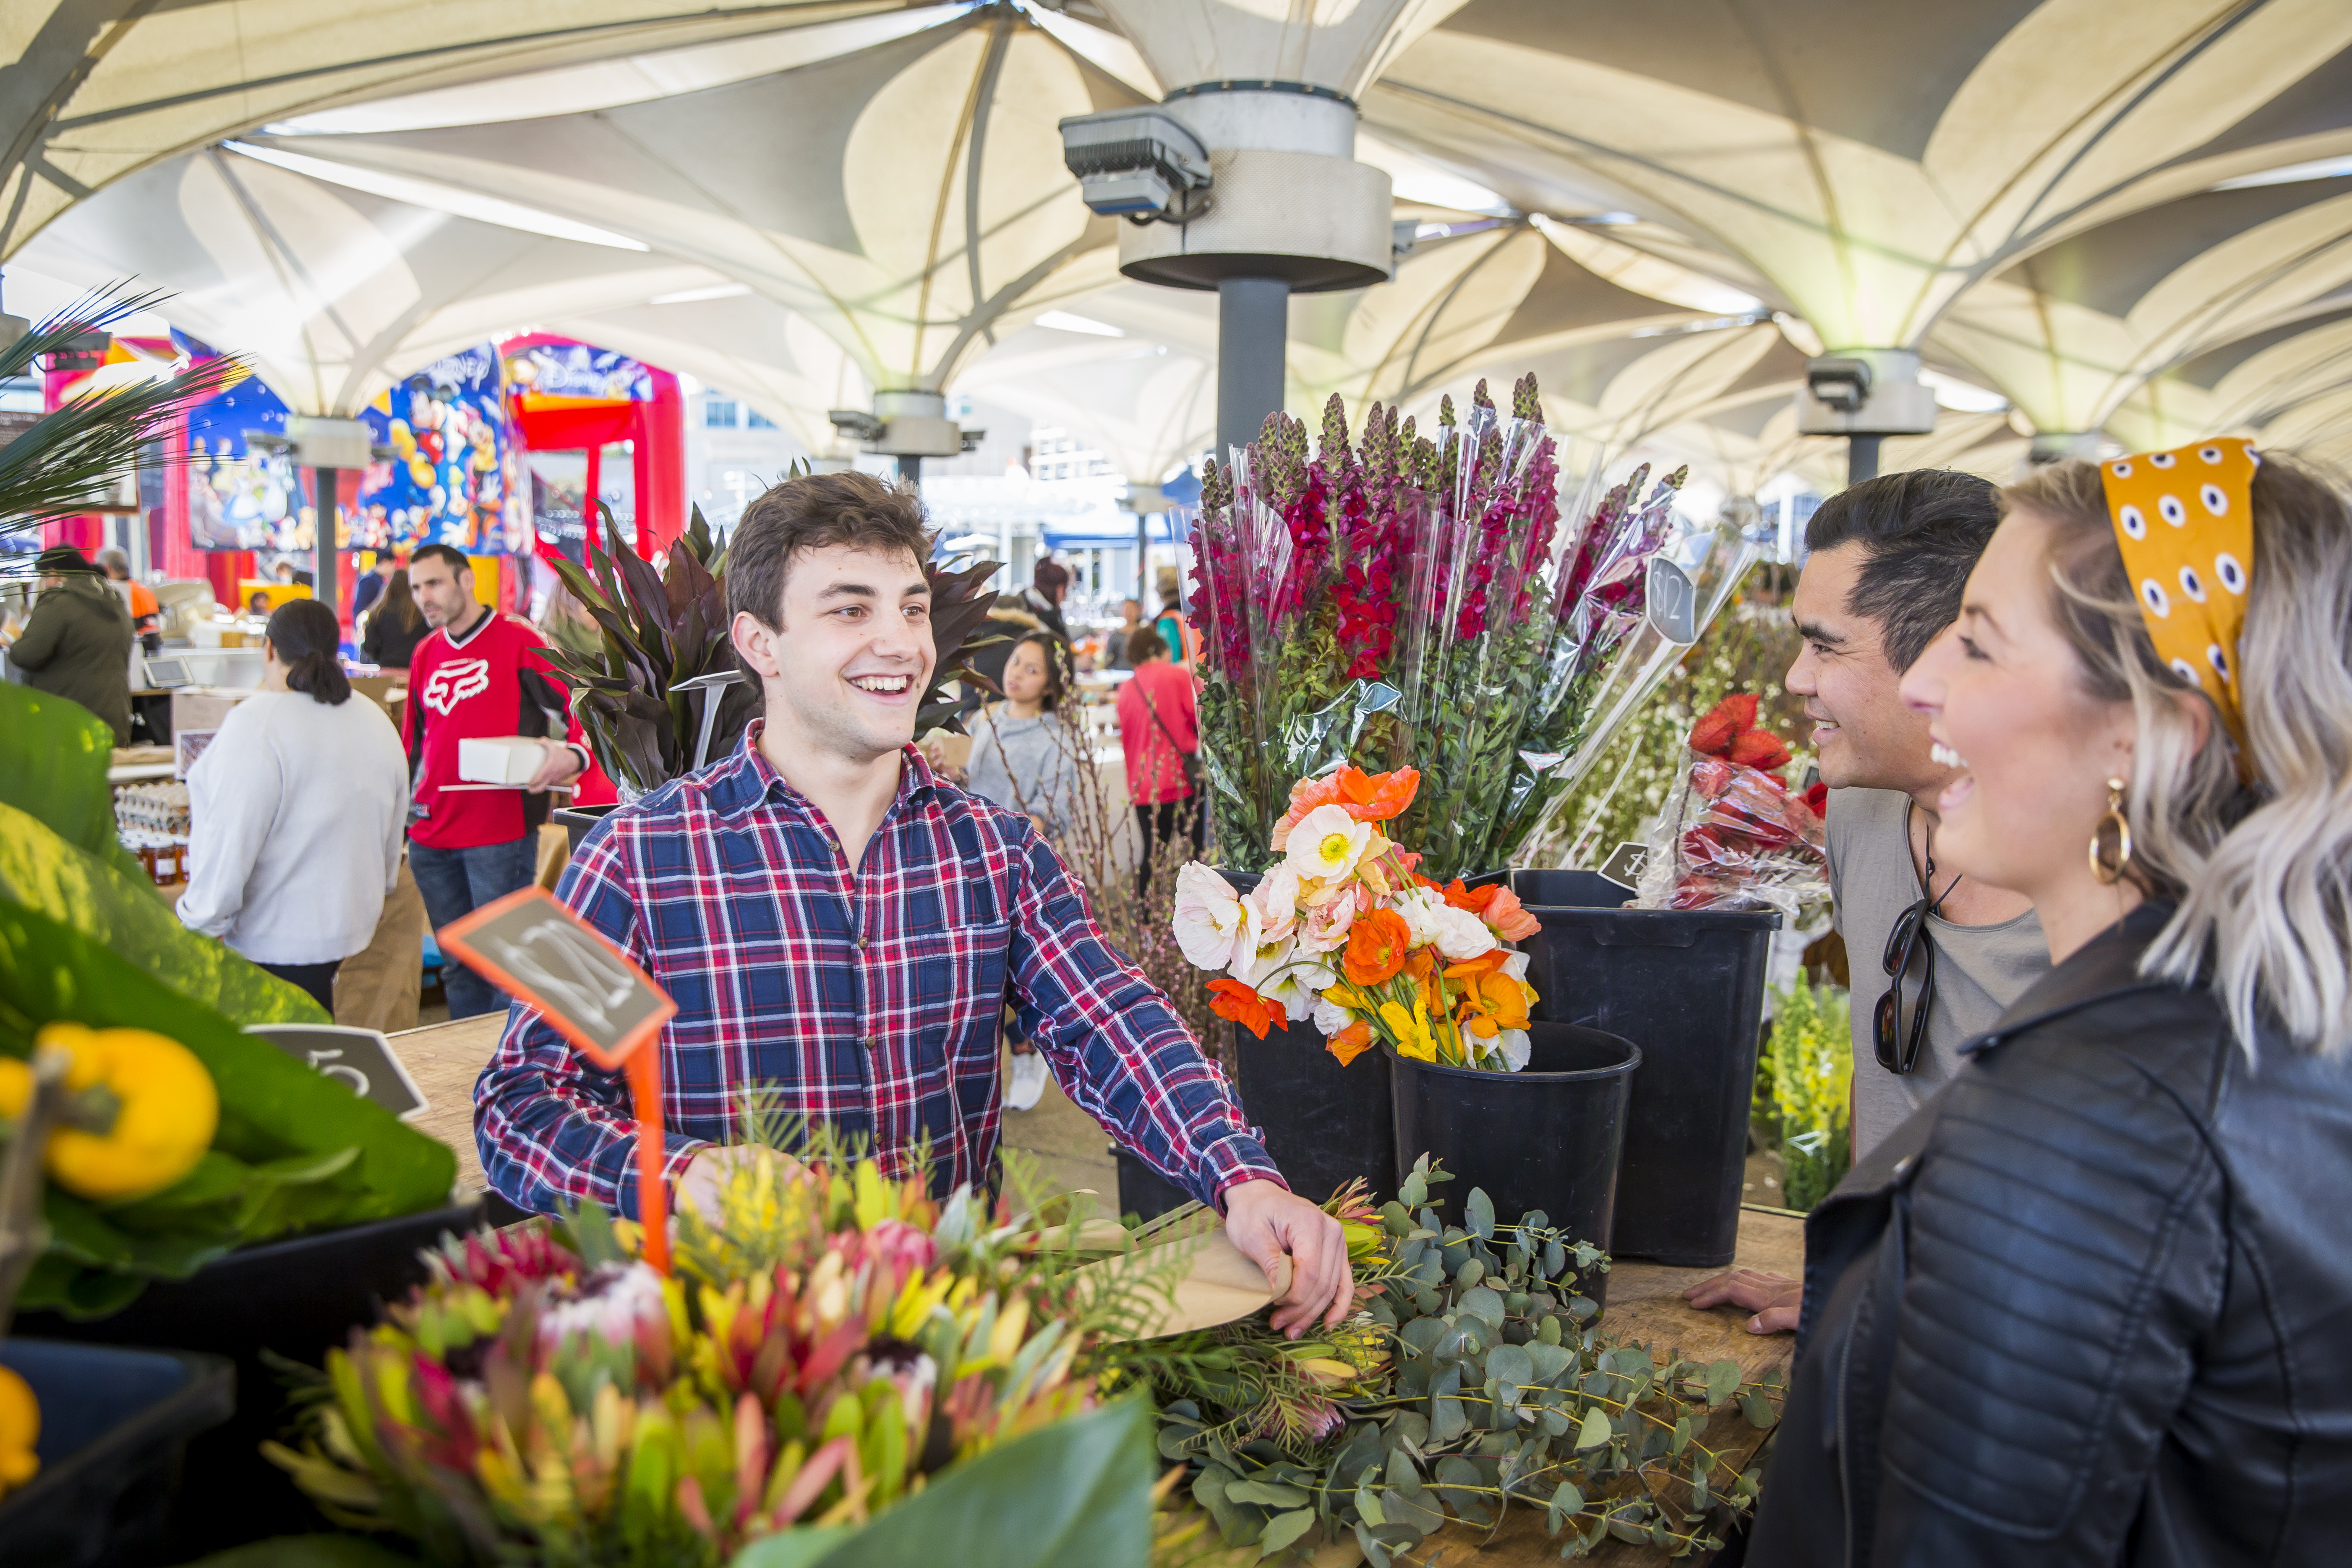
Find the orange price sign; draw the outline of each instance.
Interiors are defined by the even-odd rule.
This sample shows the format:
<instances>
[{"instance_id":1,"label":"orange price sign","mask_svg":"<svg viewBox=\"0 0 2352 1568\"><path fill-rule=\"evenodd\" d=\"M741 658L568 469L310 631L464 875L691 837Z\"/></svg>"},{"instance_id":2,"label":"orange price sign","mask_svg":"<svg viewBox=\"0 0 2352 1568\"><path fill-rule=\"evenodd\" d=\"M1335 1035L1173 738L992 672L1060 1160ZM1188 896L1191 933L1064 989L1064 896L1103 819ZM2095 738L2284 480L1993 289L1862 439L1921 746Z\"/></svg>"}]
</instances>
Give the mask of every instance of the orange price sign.
<instances>
[{"instance_id":1,"label":"orange price sign","mask_svg":"<svg viewBox=\"0 0 2352 1568\"><path fill-rule=\"evenodd\" d=\"M601 1071L625 1070L637 1126L637 1166L646 1260L658 1270L668 1273L660 1052L656 1042L662 1026L677 1011L675 1002L614 943L541 889L531 886L484 906L441 929L436 937L442 949L543 1014L549 1023Z\"/></svg>"}]
</instances>

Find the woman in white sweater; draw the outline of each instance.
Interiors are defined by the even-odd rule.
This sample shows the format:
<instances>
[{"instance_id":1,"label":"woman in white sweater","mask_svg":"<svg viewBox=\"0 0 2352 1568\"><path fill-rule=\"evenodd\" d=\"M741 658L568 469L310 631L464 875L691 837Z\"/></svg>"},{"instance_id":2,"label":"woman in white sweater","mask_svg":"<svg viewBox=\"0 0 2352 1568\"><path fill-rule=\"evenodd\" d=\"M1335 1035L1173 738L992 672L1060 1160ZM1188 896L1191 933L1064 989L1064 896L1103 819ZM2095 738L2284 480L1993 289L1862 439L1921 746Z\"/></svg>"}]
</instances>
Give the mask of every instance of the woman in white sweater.
<instances>
[{"instance_id":1,"label":"woman in white sweater","mask_svg":"<svg viewBox=\"0 0 2352 1568\"><path fill-rule=\"evenodd\" d=\"M221 940L254 963L308 992L332 1015L334 975L342 960L367 948L401 867L410 783L405 752L391 722L373 701L356 700L337 658L340 627L333 612L316 599L297 599L283 605L268 622L262 690L232 709L188 775L191 806L190 880L176 910L186 928Z\"/></svg>"}]
</instances>

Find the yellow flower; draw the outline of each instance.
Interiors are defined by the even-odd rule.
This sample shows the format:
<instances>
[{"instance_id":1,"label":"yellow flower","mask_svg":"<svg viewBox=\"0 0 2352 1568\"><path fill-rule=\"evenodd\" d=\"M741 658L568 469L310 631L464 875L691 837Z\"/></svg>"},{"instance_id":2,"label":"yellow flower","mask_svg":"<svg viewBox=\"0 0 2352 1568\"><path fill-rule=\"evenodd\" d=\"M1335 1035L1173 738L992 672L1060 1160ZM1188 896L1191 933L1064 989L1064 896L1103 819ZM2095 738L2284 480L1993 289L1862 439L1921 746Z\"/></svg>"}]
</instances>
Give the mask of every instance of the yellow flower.
<instances>
[{"instance_id":1,"label":"yellow flower","mask_svg":"<svg viewBox=\"0 0 2352 1568\"><path fill-rule=\"evenodd\" d=\"M1408 1013L1402 1005L1394 1001L1381 1003L1380 1016L1396 1039L1399 1054L1414 1059L1435 1062L1438 1053L1424 1002L1416 988L1412 1012Z\"/></svg>"}]
</instances>

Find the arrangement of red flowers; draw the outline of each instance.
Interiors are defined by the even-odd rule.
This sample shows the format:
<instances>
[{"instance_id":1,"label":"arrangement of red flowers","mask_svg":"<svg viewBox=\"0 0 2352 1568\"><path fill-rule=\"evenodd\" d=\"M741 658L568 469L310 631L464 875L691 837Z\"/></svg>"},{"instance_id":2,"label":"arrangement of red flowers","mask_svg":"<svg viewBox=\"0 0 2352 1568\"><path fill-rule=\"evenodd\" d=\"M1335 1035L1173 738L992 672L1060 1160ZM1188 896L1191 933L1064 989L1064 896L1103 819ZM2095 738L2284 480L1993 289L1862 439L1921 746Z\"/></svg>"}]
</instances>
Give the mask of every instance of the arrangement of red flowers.
<instances>
[{"instance_id":1,"label":"arrangement of red flowers","mask_svg":"<svg viewBox=\"0 0 2352 1568\"><path fill-rule=\"evenodd\" d=\"M1507 415L1480 383L1461 415L1447 397L1428 437L1395 410L1373 404L1354 440L1340 400L1328 404L1313 457L1305 426L1281 413L1269 417L1256 441L1209 467L1195 532L1192 611L1203 636L1202 759L1219 837L1237 869L1262 871L1283 848L1276 831L1290 779L1324 777L1341 763L1372 773L1412 763L1423 786L1406 829L1436 877L1472 876L1507 865L1573 782L1565 770L1589 757L1633 709L1617 699L1622 673L1654 662L1632 656L1645 625L1650 562L1685 536L1674 512L1681 471L1648 489L1643 467L1585 514L1584 500L1599 490L1598 468L1583 476L1576 502L1564 508L1558 454L1530 375L1515 384Z\"/></svg>"},{"instance_id":2,"label":"arrangement of red flowers","mask_svg":"<svg viewBox=\"0 0 2352 1568\"><path fill-rule=\"evenodd\" d=\"M1810 798L1790 794L1780 775L1792 758L1784 740L1758 724L1759 699L1751 693L1729 695L1696 723L1687 740L1692 759L1663 815L1637 900L1641 907L1678 909L1780 907L1793 917L1801 902L1827 896L1822 813Z\"/></svg>"}]
</instances>

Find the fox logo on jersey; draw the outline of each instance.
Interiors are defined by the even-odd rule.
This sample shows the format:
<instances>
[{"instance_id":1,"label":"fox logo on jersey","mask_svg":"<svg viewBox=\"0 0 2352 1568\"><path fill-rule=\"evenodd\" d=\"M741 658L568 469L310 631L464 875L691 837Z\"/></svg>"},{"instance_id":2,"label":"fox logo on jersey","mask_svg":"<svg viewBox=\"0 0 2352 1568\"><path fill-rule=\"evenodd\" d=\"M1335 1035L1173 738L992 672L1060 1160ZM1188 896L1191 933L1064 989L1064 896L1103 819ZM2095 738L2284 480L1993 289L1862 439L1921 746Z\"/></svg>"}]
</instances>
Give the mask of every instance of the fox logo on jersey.
<instances>
[{"instance_id":1,"label":"fox logo on jersey","mask_svg":"<svg viewBox=\"0 0 2352 1568\"><path fill-rule=\"evenodd\" d=\"M486 658L448 661L436 668L421 692L420 700L429 710L446 717L458 702L486 690L489 684L489 662Z\"/></svg>"}]
</instances>

